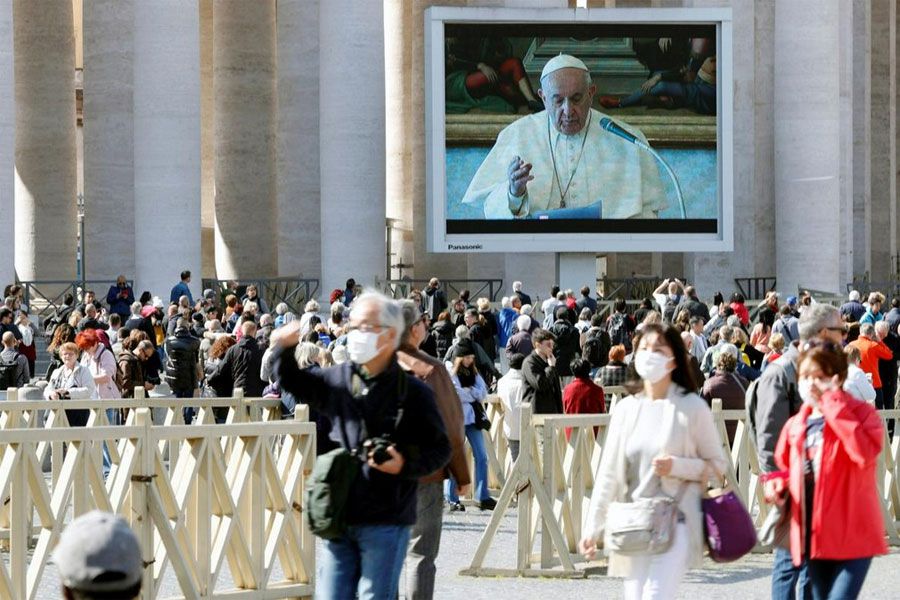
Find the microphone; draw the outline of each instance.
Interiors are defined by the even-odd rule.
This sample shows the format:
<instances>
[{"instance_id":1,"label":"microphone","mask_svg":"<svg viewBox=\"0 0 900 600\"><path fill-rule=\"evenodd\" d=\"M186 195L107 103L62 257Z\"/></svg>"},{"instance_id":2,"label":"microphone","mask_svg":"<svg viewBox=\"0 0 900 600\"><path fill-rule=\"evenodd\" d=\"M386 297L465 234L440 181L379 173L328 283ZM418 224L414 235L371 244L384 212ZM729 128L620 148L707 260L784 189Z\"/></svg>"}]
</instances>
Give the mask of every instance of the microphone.
<instances>
[{"instance_id":1,"label":"microphone","mask_svg":"<svg viewBox=\"0 0 900 600\"><path fill-rule=\"evenodd\" d=\"M599 126L606 131L611 133L633 144L651 154L662 166L669 176L674 186L680 210L681 218L686 219L686 209L683 194L678 180L673 171L666 161L646 142L632 134L607 117L602 117L599 122Z\"/></svg>"},{"instance_id":2,"label":"microphone","mask_svg":"<svg viewBox=\"0 0 900 600\"><path fill-rule=\"evenodd\" d=\"M620 137L633 144L642 146L644 142L617 124L611 119L607 117L600 118L599 124L601 128Z\"/></svg>"}]
</instances>

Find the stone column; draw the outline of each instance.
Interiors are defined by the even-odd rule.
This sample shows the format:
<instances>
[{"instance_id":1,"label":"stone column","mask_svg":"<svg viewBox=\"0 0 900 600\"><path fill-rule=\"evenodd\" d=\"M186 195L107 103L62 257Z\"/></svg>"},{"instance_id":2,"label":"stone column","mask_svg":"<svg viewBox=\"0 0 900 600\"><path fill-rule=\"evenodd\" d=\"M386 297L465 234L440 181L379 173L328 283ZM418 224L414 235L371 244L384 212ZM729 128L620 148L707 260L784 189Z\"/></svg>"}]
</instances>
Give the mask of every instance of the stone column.
<instances>
[{"instance_id":1,"label":"stone column","mask_svg":"<svg viewBox=\"0 0 900 600\"><path fill-rule=\"evenodd\" d=\"M277 178L277 205L278 275L319 278L321 274L320 158L319 147L319 4L318 0L279 0L277 4L278 77Z\"/></svg>"},{"instance_id":2,"label":"stone column","mask_svg":"<svg viewBox=\"0 0 900 600\"><path fill-rule=\"evenodd\" d=\"M413 230L414 207L412 186L412 134L414 127L413 98L414 78L409 76L413 63L413 5L407 0L387 0L384 5L385 31L390 33L385 37L386 139L386 217L397 220L392 231L392 264L412 264L414 256L414 242L416 235ZM392 269L392 277L398 276L399 270ZM418 114L424 119L424 104ZM424 230L419 230L419 235L424 235Z\"/></svg>"},{"instance_id":3,"label":"stone column","mask_svg":"<svg viewBox=\"0 0 900 600\"><path fill-rule=\"evenodd\" d=\"M16 109L14 97L13 6L13 0L0 0L0 98L7 99L0 104L0 213L7 216L0 220L0 246L4 249L0 256L0 281L4 287L15 280L15 143L15 123Z\"/></svg>"},{"instance_id":4,"label":"stone column","mask_svg":"<svg viewBox=\"0 0 900 600\"><path fill-rule=\"evenodd\" d=\"M216 233L216 274L222 278L273 277L277 271L275 134L276 112L275 64L276 56L275 0L215 0L213 5L215 123ZM354 97L351 90L343 92Z\"/></svg>"},{"instance_id":5,"label":"stone column","mask_svg":"<svg viewBox=\"0 0 900 600\"><path fill-rule=\"evenodd\" d=\"M320 5L320 147L322 270L321 291L341 288L350 276L364 286L385 275L385 88L383 6L378 2L357 2L349 0L330 0ZM348 40L365 40L365 43L348 43Z\"/></svg>"},{"instance_id":6,"label":"stone column","mask_svg":"<svg viewBox=\"0 0 900 600\"><path fill-rule=\"evenodd\" d=\"M852 90L853 162L853 240L852 244L853 256L853 277L861 277L868 269L867 215L868 207L871 201L871 106L870 97L872 81L871 76L871 0L853 0L853 83Z\"/></svg>"},{"instance_id":7,"label":"stone column","mask_svg":"<svg viewBox=\"0 0 900 600\"><path fill-rule=\"evenodd\" d=\"M215 125L214 121L215 105L213 85L213 0L199 0L200 44L201 144L201 235L202 269L204 277L214 278L216 274L215 253Z\"/></svg>"},{"instance_id":8,"label":"stone column","mask_svg":"<svg viewBox=\"0 0 900 600\"><path fill-rule=\"evenodd\" d=\"M75 57L72 2L34 2L30 0L14 0L15 101L16 119L15 250L16 270L23 280L72 279L76 271L76 179L74 62Z\"/></svg>"},{"instance_id":9,"label":"stone column","mask_svg":"<svg viewBox=\"0 0 900 600\"><path fill-rule=\"evenodd\" d=\"M775 231L775 189L772 176L775 158L773 120L774 106L772 66L780 55L774 54L775 3L767 2L756 3L742 0L733 3L733 60L734 80L733 151L734 252L685 253L685 277L696 286L701 297L711 299L716 290L727 294L736 289L734 277L774 276L776 271L775 256L782 249L776 246ZM713 6L717 4L711 0L703 3L693 2L694 6ZM787 293L788 288L778 281L779 288Z\"/></svg>"},{"instance_id":10,"label":"stone column","mask_svg":"<svg viewBox=\"0 0 900 600\"><path fill-rule=\"evenodd\" d=\"M800 286L836 292L843 286L840 277L840 164L840 110L839 99L840 67L838 59L839 35L839 0L800 0L775 4L774 110L772 114L775 134L775 216L778 288L787 292Z\"/></svg>"},{"instance_id":11,"label":"stone column","mask_svg":"<svg viewBox=\"0 0 900 600\"><path fill-rule=\"evenodd\" d=\"M186 269L193 273L191 288L195 296L200 293L201 253L200 230L201 226L199 10L196 3L173 0L157 0L153 2L135 2L134 85L134 141L136 293L148 290L168 301L170 290L179 280L179 273Z\"/></svg>"},{"instance_id":12,"label":"stone column","mask_svg":"<svg viewBox=\"0 0 900 600\"><path fill-rule=\"evenodd\" d=\"M85 222L85 254L88 279L115 279L120 273L133 278L135 266L134 240L135 230L134 182L133 87L134 0L93 0L84 4L84 99L83 110Z\"/></svg>"},{"instance_id":13,"label":"stone column","mask_svg":"<svg viewBox=\"0 0 900 600\"><path fill-rule=\"evenodd\" d=\"M873 281L885 281L890 274L892 257L896 251L895 229L897 196L896 183L897 172L896 149L896 61L895 56L897 7L894 1L877 0L871 3L871 114L871 150L869 158L871 165L871 198L866 218L868 225L865 236L868 246L867 252L868 260L867 269Z\"/></svg>"}]
</instances>

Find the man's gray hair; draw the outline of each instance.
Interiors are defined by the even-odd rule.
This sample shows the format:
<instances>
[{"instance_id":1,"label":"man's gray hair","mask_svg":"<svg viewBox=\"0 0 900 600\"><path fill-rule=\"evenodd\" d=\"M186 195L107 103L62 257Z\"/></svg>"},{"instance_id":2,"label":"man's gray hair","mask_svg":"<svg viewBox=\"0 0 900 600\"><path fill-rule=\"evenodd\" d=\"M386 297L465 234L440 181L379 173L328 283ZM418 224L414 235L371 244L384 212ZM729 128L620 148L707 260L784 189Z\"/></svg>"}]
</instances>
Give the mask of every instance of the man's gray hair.
<instances>
[{"instance_id":1,"label":"man's gray hair","mask_svg":"<svg viewBox=\"0 0 900 600\"><path fill-rule=\"evenodd\" d=\"M378 305L380 314L380 323L384 328L392 329L395 333L395 340L394 349L399 347L402 336L405 330L403 312L399 303L379 292L373 291L365 291L359 297L354 300L351 315L360 309L360 307L369 303L374 303Z\"/></svg>"},{"instance_id":2,"label":"man's gray hair","mask_svg":"<svg viewBox=\"0 0 900 600\"><path fill-rule=\"evenodd\" d=\"M890 324L886 321L883 320L875 323L874 328L876 334L882 339L888 335L890 331Z\"/></svg>"},{"instance_id":3,"label":"man's gray hair","mask_svg":"<svg viewBox=\"0 0 900 600\"><path fill-rule=\"evenodd\" d=\"M421 314L422 314L414 300L405 299L398 301L398 303L401 309L404 322L404 325L401 337L401 343L406 342L411 334L412 328L421 318Z\"/></svg>"},{"instance_id":4,"label":"man's gray hair","mask_svg":"<svg viewBox=\"0 0 900 600\"><path fill-rule=\"evenodd\" d=\"M852 290L849 294L848 299L850 301L859 301L861 296L860 297L860 292L856 290Z\"/></svg>"},{"instance_id":5,"label":"man's gray hair","mask_svg":"<svg viewBox=\"0 0 900 600\"><path fill-rule=\"evenodd\" d=\"M516 320L516 327L519 329L517 330L526 332L530 330L531 324L531 317L523 314L519 316Z\"/></svg>"},{"instance_id":6,"label":"man's gray hair","mask_svg":"<svg viewBox=\"0 0 900 600\"><path fill-rule=\"evenodd\" d=\"M860 335L870 338L875 338L876 326L870 323L864 323L860 325Z\"/></svg>"},{"instance_id":7,"label":"man's gray hair","mask_svg":"<svg viewBox=\"0 0 900 600\"><path fill-rule=\"evenodd\" d=\"M254 320L249 320L241 323L241 331L244 336L254 336L257 331L257 325Z\"/></svg>"},{"instance_id":8,"label":"man's gray hair","mask_svg":"<svg viewBox=\"0 0 900 600\"><path fill-rule=\"evenodd\" d=\"M95 305L91 303L90 303L85 306L85 315L88 316L93 316L97 314L97 310Z\"/></svg>"},{"instance_id":9,"label":"man's gray hair","mask_svg":"<svg viewBox=\"0 0 900 600\"><path fill-rule=\"evenodd\" d=\"M504 296L501 300L501 308L510 308L511 304L510 302L510 298L508 296Z\"/></svg>"},{"instance_id":10,"label":"man's gray hair","mask_svg":"<svg viewBox=\"0 0 900 600\"><path fill-rule=\"evenodd\" d=\"M807 341L817 336L821 330L831 326L833 323L840 322L840 314L838 308L828 304L822 303L808 305L801 315L799 321L799 333L801 341Z\"/></svg>"},{"instance_id":11,"label":"man's gray hair","mask_svg":"<svg viewBox=\"0 0 900 600\"><path fill-rule=\"evenodd\" d=\"M270 313L264 313L260 318L259 322L260 326L266 326L273 325L274 319Z\"/></svg>"},{"instance_id":12,"label":"man's gray hair","mask_svg":"<svg viewBox=\"0 0 900 600\"><path fill-rule=\"evenodd\" d=\"M289 306L285 303L281 302L276 305L276 306L275 310L277 315L284 315L289 310Z\"/></svg>"},{"instance_id":13,"label":"man's gray hair","mask_svg":"<svg viewBox=\"0 0 900 600\"><path fill-rule=\"evenodd\" d=\"M729 325L725 325L719 328L719 332L720 340L730 343L733 339L734 335L734 328Z\"/></svg>"},{"instance_id":14,"label":"man's gray hair","mask_svg":"<svg viewBox=\"0 0 900 600\"><path fill-rule=\"evenodd\" d=\"M135 315L139 315L143 306L139 301L136 301L131 304L130 309L132 314Z\"/></svg>"},{"instance_id":15,"label":"man's gray hair","mask_svg":"<svg viewBox=\"0 0 900 600\"><path fill-rule=\"evenodd\" d=\"M469 339L469 330L465 325L461 325L456 328L455 332L455 336L459 339Z\"/></svg>"},{"instance_id":16,"label":"man's gray hair","mask_svg":"<svg viewBox=\"0 0 900 600\"><path fill-rule=\"evenodd\" d=\"M516 292L521 291L523 285L521 281L514 281L512 285L512 287L515 293Z\"/></svg>"}]
</instances>

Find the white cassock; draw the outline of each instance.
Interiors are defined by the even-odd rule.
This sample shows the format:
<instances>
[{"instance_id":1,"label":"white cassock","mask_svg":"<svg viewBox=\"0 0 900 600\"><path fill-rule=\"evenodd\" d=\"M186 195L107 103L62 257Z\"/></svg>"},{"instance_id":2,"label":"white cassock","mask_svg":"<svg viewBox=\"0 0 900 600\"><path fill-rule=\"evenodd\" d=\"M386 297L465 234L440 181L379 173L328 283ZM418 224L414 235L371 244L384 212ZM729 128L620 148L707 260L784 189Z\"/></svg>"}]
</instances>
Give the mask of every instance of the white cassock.
<instances>
[{"instance_id":1,"label":"white cassock","mask_svg":"<svg viewBox=\"0 0 900 600\"><path fill-rule=\"evenodd\" d=\"M583 208L601 201L603 219L657 218L657 212L666 208L666 194L655 159L650 154L631 143L601 128L599 124L604 114L592 109L589 124L578 134L564 135L550 125L548 112L544 111L521 118L501 131L495 144L473 178L463 198L462 203L481 205L486 219L508 219L527 216L539 211L561 208ZM508 167L516 156L533 165L531 173L535 179L528 183L524 208L515 216L509 209ZM613 119L617 124L642 140L647 140L639 130ZM563 206L561 188L564 192L568 185ZM554 156L558 177L554 174Z\"/></svg>"}]
</instances>

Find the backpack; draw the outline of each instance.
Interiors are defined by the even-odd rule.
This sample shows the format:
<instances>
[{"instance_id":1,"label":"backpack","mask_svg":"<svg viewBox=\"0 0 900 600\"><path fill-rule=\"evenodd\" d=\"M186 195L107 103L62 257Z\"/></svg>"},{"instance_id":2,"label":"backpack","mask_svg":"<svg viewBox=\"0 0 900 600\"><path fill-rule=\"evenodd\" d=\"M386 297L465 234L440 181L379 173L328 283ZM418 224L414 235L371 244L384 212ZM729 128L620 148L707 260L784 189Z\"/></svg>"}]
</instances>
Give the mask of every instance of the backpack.
<instances>
[{"instance_id":1,"label":"backpack","mask_svg":"<svg viewBox=\"0 0 900 600\"><path fill-rule=\"evenodd\" d=\"M360 476L363 458L359 456L361 450L357 448L349 450L349 441L342 425L341 432L344 442L342 446L317 457L307 492L305 512L310 531L316 536L329 540L341 537L347 530L346 509L351 490L356 480ZM401 369L398 380L398 400L394 422L394 432L401 421L408 383L406 372ZM383 416L383 408L372 422L379 422Z\"/></svg>"},{"instance_id":2,"label":"backpack","mask_svg":"<svg viewBox=\"0 0 900 600\"><path fill-rule=\"evenodd\" d=\"M669 324L673 323L676 315L676 311L679 305L678 299L677 301L667 297L665 304L663 308L663 312L662 316L665 323Z\"/></svg>"},{"instance_id":3,"label":"backpack","mask_svg":"<svg viewBox=\"0 0 900 600\"><path fill-rule=\"evenodd\" d=\"M618 312L614 312L609 319L607 323L607 331L609 335L611 345L624 345L630 352L631 342L631 337L628 328L626 315Z\"/></svg>"},{"instance_id":4,"label":"backpack","mask_svg":"<svg viewBox=\"0 0 900 600\"><path fill-rule=\"evenodd\" d=\"M748 433L755 446L757 438L756 424L755 420L758 401L758 387L762 377L759 377L750 383L745 393L745 403L747 414L747 425ZM787 400L790 405L794 404L796 399L796 366L790 361L785 361L785 364L777 365L777 361L771 364L769 368L776 365L781 367L784 371L786 376L795 382L789 385L787 391Z\"/></svg>"},{"instance_id":5,"label":"backpack","mask_svg":"<svg viewBox=\"0 0 900 600\"><path fill-rule=\"evenodd\" d=\"M10 361L0 359L0 390L6 390L13 387L16 387L16 373L18 365L18 360L20 353L16 352L15 357Z\"/></svg>"},{"instance_id":6,"label":"backpack","mask_svg":"<svg viewBox=\"0 0 900 600\"><path fill-rule=\"evenodd\" d=\"M582 356L590 363L593 368L597 368L605 366L608 362L609 352L612 346L611 340L609 334L602 329L592 329L588 330L584 344L582 348Z\"/></svg>"},{"instance_id":7,"label":"backpack","mask_svg":"<svg viewBox=\"0 0 900 600\"><path fill-rule=\"evenodd\" d=\"M124 372L119 362L118 358L114 356L116 368L116 370L112 378L113 382L119 393L122 397L123 390ZM94 360L95 360L99 363L99 358L104 352L108 352L112 353L113 352L104 345L102 345L103 349Z\"/></svg>"}]
</instances>

